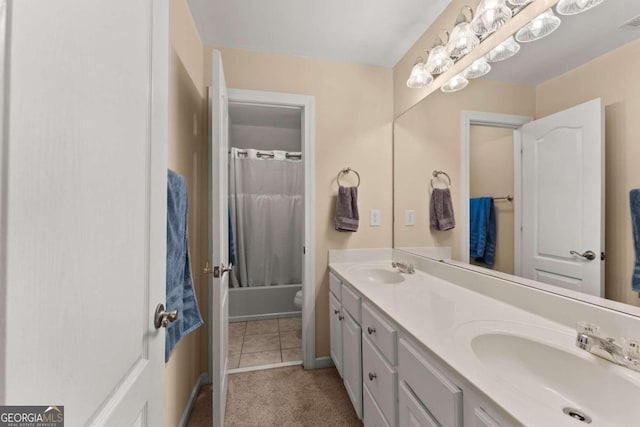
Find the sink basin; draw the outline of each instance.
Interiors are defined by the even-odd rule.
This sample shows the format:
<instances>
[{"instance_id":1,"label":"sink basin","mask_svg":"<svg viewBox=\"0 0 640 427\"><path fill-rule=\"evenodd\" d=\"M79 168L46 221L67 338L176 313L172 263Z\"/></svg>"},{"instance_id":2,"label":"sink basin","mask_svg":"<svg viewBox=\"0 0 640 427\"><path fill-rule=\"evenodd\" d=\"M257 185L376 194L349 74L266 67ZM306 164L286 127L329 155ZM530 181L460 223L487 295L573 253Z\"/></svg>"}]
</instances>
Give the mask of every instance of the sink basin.
<instances>
[{"instance_id":1,"label":"sink basin","mask_svg":"<svg viewBox=\"0 0 640 427\"><path fill-rule=\"evenodd\" d=\"M513 388L513 392L544 405L552 411L562 411L569 416L567 408L575 408L592 420L594 425L637 425L637 409L640 405L640 386L634 373L578 349L573 350L571 341L561 347L540 341L533 337L502 331L479 334L472 338L469 343L473 354L489 374L501 380ZM575 421L567 417L568 424Z\"/></svg>"},{"instance_id":2,"label":"sink basin","mask_svg":"<svg viewBox=\"0 0 640 427\"><path fill-rule=\"evenodd\" d=\"M373 283L384 284L397 284L405 281L405 278L401 274L390 267L386 268L378 265L379 266L360 266L356 267L350 271L357 280Z\"/></svg>"}]
</instances>

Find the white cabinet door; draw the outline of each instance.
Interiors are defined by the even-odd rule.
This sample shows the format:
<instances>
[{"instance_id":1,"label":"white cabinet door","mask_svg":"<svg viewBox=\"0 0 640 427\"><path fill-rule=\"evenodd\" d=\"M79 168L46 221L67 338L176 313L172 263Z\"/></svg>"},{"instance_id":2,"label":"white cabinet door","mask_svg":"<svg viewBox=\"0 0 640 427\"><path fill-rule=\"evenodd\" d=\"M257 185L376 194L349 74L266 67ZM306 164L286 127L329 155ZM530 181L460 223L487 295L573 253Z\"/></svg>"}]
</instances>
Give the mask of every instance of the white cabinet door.
<instances>
[{"instance_id":1,"label":"white cabinet door","mask_svg":"<svg viewBox=\"0 0 640 427\"><path fill-rule=\"evenodd\" d=\"M210 231L209 258L218 270L217 278L215 273L210 275L209 284L212 291L211 318L211 360L213 427L223 427L227 394L228 366L228 328L229 274L224 274L228 261L228 152L229 148L228 133L228 98L220 51L212 50L212 85L209 92L210 127L209 132L211 163L209 170L210 186L212 193L210 199Z\"/></svg>"},{"instance_id":2,"label":"white cabinet door","mask_svg":"<svg viewBox=\"0 0 640 427\"><path fill-rule=\"evenodd\" d=\"M342 325L343 357L343 376L345 387L355 408L358 418L362 418L362 365L361 328L349 314L345 311L343 315Z\"/></svg>"},{"instance_id":3,"label":"white cabinet door","mask_svg":"<svg viewBox=\"0 0 640 427\"><path fill-rule=\"evenodd\" d=\"M604 263L601 259L604 243L604 161L604 115L600 98L532 122L523 126L522 179L522 275L528 278L597 296L604 296ZM578 256L591 251L588 257Z\"/></svg>"},{"instance_id":4,"label":"white cabinet door","mask_svg":"<svg viewBox=\"0 0 640 427\"><path fill-rule=\"evenodd\" d=\"M0 405L65 405L65 425L164 426L164 330L155 328L153 318L156 305L165 302L167 179L168 4L167 0L54 1L46 0L12 1L0 0L0 73L2 104L0 160Z\"/></svg>"},{"instance_id":5,"label":"white cabinet door","mask_svg":"<svg viewBox=\"0 0 640 427\"><path fill-rule=\"evenodd\" d=\"M413 394L413 393L406 385L404 381L400 381L399 390L399 425L403 427L439 427L439 425Z\"/></svg>"},{"instance_id":6,"label":"white cabinet door","mask_svg":"<svg viewBox=\"0 0 640 427\"><path fill-rule=\"evenodd\" d=\"M343 361L342 338L342 322L341 320L342 316L340 303L334 295L330 293L329 311L330 325L330 354L336 368L341 376L343 375L342 368Z\"/></svg>"}]
</instances>

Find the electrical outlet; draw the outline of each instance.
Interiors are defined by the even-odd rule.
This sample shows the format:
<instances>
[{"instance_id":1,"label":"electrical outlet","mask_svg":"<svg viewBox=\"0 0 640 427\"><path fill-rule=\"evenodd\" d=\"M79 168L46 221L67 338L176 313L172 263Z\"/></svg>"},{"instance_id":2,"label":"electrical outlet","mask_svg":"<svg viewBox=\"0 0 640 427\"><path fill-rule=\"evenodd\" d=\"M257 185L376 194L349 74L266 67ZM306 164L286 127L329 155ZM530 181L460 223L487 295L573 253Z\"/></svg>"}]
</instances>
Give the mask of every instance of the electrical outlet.
<instances>
[{"instance_id":1,"label":"electrical outlet","mask_svg":"<svg viewBox=\"0 0 640 427\"><path fill-rule=\"evenodd\" d=\"M370 226L380 226L381 219L380 218L380 210L378 209L371 209L370 212Z\"/></svg>"},{"instance_id":2,"label":"electrical outlet","mask_svg":"<svg viewBox=\"0 0 640 427\"><path fill-rule=\"evenodd\" d=\"M413 210L405 210L405 226L415 226L415 211Z\"/></svg>"}]
</instances>

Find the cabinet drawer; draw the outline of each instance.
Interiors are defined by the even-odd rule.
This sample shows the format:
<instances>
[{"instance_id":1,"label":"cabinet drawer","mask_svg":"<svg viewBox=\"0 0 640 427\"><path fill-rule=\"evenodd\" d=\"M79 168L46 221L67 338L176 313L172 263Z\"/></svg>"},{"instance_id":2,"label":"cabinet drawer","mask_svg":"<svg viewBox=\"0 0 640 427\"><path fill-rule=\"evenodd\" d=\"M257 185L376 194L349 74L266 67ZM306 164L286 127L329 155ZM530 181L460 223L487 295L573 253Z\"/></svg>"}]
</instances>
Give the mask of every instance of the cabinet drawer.
<instances>
[{"instance_id":1,"label":"cabinet drawer","mask_svg":"<svg viewBox=\"0 0 640 427\"><path fill-rule=\"evenodd\" d=\"M401 380L404 380L415 395L433 416L439 424L449 427L462 427L462 392L457 386L435 367L433 362L427 360L427 357L422 354L404 339L400 339L398 351L398 366Z\"/></svg>"},{"instance_id":2,"label":"cabinet drawer","mask_svg":"<svg viewBox=\"0 0 640 427\"><path fill-rule=\"evenodd\" d=\"M483 409L479 408L474 408L474 427L501 427L501 425L484 411Z\"/></svg>"},{"instance_id":3,"label":"cabinet drawer","mask_svg":"<svg viewBox=\"0 0 640 427\"><path fill-rule=\"evenodd\" d=\"M399 390L399 426L424 427L441 427L433 418L423 407L413 394L407 387L404 381L400 381Z\"/></svg>"},{"instance_id":4,"label":"cabinet drawer","mask_svg":"<svg viewBox=\"0 0 640 427\"><path fill-rule=\"evenodd\" d=\"M375 348L372 342L366 336L363 340L363 382L377 403L390 426L395 426L396 422L396 398L397 394L396 387L396 383L397 374L395 369L388 364L380 353Z\"/></svg>"},{"instance_id":5,"label":"cabinet drawer","mask_svg":"<svg viewBox=\"0 0 640 427\"><path fill-rule=\"evenodd\" d=\"M367 303L363 301L362 306L362 327L363 333L371 340L387 359L391 364L395 366L397 362L397 349L396 344L397 332L391 325Z\"/></svg>"},{"instance_id":6,"label":"cabinet drawer","mask_svg":"<svg viewBox=\"0 0 640 427\"><path fill-rule=\"evenodd\" d=\"M329 278L330 286L330 290L337 298L339 301L341 298L341 282L339 278L334 274L330 271Z\"/></svg>"},{"instance_id":7,"label":"cabinet drawer","mask_svg":"<svg viewBox=\"0 0 640 427\"><path fill-rule=\"evenodd\" d=\"M341 301L342 305L359 325L361 324L361 299L359 296L346 286L342 285L341 288Z\"/></svg>"},{"instance_id":8,"label":"cabinet drawer","mask_svg":"<svg viewBox=\"0 0 640 427\"><path fill-rule=\"evenodd\" d=\"M364 409L363 417L364 427L390 427L381 411L368 389L365 386L363 389L363 411Z\"/></svg>"}]
</instances>

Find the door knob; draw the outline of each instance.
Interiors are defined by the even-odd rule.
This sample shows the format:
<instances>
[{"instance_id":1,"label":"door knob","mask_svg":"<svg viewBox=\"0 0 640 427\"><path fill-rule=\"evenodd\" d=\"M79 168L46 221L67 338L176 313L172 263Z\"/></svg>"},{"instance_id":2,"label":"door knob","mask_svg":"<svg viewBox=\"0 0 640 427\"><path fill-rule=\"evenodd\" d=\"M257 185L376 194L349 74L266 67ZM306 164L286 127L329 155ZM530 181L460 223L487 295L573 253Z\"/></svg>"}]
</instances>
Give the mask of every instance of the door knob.
<instances>
[{"instance_id":1,"label":"door knob","mask_svg":"<svg viewBox=\"0 0 640 427\"><path fill-rule=\"evenodd\" d=\"M224 263L219 266L215 266L212 268L210 268L208 260L204 268L204 273L207 274L214 274L212 275L216 278L222 277L220 276L225 273L230 272L233 270L233 266L231 263L227 266L224 266Z\"/></svg>"},{"instance_id":2,"label":"door knob","mask_svg":"<svg viewBox=\"0 0 640 427\"><path fill-rule=\"evenodd\" d=\"M583 253L582 254L572 249L569 253L576 256L583 258L590 261L595 259L596 255L593 251L589 250Z\"/></svg>"},{"instance_id":3,"label":"door knob","mask_svg":"<svg viewBox=\"0 0 640 427\"><path fill-rule=\"evenodd\" d=\"M156 308L154 318L154 324L157 330L162 327L166 328L168 324L173 322L177 319L179 315L177 310L165 311L165 307L161 302Z\"/></svg>"}]
</instances>

